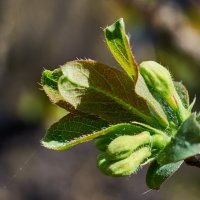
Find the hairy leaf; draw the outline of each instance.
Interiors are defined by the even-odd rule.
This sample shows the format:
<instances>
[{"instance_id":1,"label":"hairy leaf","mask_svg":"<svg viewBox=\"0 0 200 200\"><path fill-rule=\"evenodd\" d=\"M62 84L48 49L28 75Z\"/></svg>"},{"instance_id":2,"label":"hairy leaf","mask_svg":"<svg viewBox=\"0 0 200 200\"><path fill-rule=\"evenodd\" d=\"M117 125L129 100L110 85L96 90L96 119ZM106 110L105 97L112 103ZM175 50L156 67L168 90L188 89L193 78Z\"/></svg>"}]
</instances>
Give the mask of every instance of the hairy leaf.
<instances>
[{"instance_id":1,"label":"hairy leaf","mask_svg":"<svg viewBox=\"0 0 200 200\"><path fill-rule=\"evenodd\" d=\"M140 129L133 125L127 123L123 123L109 126L109 124L105 121L99 118L89 115L84 114L80 115L75 115L69 114L51 126L47 132L46 136L43 138L42 143L46 148L57 150L64 150L74 146L80 143L86 142L94 139L104 135L118 135L129 132L129 134L134 134L136 130Z\"/></svg>"},{"instance_id":2,"label":"hairy leaf","mask_svg":"<svg viewBox=\"0 0 200 200\"><path fill-rule=\"evenodd\" d=\"M153 117L150 117L150 113L145 101L141 98L136 95L133 86L132 82L129 77L122 72L118 70L97 62L90 60L79 60L66 63L65 65L61 67L63 75L59 80L58 86L60 93L66 101L73 105L77 110L99 116L102 118L112 122L125 122L134 120L139 118L141 120L150 123L154 120Z\"/></svg>"},{"instance_id":3,"label":"hairy leaf","mask_svg":"<svg viewBox=\"0 0 200 200\"><path fill-rule=\"evenodd\" d=\"M78 115L68 114L50 127L47 132L45 136L42 140L42 145L46 147L47 148L57 150L64 150L83 142L85 142L93 139L99 136L100 135L104 134L103 128L108 127L108 122L105 121L96 117L89 115L81 114L83 115ZM96 132L99 131L102 130L101 132Z\"/></svg>"},{"instance_id":4,"label":"hairy leaf","mask_svg":"<svg viewBox=\"0 0 200 200\"><path fill-rule=\"evenodd\" d=\"M158 190L163 182L167 180L166 179L173 175L179 168L183 162L184 161L175 162L177 163L172 163L164 165L160 165L156 162L158 161L153 161L149 167L147 173L146 178L146 182L149 188Z\"/></svg>"},{"instance_id":5,"label":"hairy leaf","mask_svg":"<svg viewBox=\"0 0 200 200\"><path fill-rule=\"evenodd\" d=\"M176 135L166 147L160 154L157 160L161 164L165 164L182 160L195 155L199 153L200 151L200 125L198 121L196 119L196 114L192 114L180 127Z\"/></svg>"},{"instance_id":6,"label":"hairy leaf","mask_svg":"<svg viewBox=\"0 0 200 200\"><path fill-rule=\"evenodd\" d=\"M123 19L121 18L113 24L112 25L105 28L104 31L107 44L112 54L117 61L126 72L133 81L136 82L138 74L138 71L136 62L132 53L129 41L129 39L125 32L125 27Z\"/></svg>"}]
</instances>

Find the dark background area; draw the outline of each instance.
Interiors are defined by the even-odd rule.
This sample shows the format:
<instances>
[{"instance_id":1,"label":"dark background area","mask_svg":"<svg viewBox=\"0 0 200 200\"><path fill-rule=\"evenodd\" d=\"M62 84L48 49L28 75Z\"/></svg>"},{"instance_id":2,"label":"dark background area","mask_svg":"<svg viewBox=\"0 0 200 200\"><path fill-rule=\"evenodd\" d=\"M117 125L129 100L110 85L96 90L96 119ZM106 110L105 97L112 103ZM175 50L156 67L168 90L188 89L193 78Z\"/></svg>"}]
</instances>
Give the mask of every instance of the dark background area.
<instances>
[{"instance_id":1,"label":"dark background area","mask_svg":"<svg viewBox=\"0 0 200 200\"><path fill-rule=\"evenodd\" d=\"M39 85L41 74L44 68L54 69L68 61L78 58L89 58L111 65L118 66L105 46L102 28L112 23L120 17L124 17L127 32L131 35L131 43L138 63L145 60L154 60L169 68L173 75L175 80L182 80L189 90L192 100L196 94L197 100L194 110L199 110L200 80L200 4L198 0L151 1L143 0L53 0L0 0L0 139L0 200L7 200L129 200L179 200L184 199L199 200L200 174L198 168L190 167L183 165L179 171L158 191L148 191L145 182L145 168L141 170L135 175L125 178L115 178L107 177L98 171L96 167L96 157L98 153L92 142L80 145L67 151L55 151L47 150L40 145L40 140L45 133L46 128L65 114L65 111L51 104Z\"/></svg>"}]
</instances>

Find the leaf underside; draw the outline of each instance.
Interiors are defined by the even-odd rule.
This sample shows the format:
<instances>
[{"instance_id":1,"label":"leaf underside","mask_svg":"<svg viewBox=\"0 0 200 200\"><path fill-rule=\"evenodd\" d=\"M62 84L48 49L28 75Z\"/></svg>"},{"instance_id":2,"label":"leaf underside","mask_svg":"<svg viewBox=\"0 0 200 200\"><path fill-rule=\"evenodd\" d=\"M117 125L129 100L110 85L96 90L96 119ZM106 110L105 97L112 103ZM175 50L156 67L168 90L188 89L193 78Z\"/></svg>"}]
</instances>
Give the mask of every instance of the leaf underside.
<instances>
[{"instance_id":1,"label":"leaf underside","mask_svg":"<svg viewBox=\"0 0 200 200\"><path fill-rule=\"evenodd\" d=\"M100 117L106 120L113 122L126 122L136 120L152 122L153 118L154 117L150 117L150 113L145 101L137 95L136 95L131 79L121 71L103 64L90 60L79 60L66 63L65 65L61 67L63 75L59 80L58 87L59 91L63 98L76 109L83 112L92 114Z\"/></svg>"}]
</instances>

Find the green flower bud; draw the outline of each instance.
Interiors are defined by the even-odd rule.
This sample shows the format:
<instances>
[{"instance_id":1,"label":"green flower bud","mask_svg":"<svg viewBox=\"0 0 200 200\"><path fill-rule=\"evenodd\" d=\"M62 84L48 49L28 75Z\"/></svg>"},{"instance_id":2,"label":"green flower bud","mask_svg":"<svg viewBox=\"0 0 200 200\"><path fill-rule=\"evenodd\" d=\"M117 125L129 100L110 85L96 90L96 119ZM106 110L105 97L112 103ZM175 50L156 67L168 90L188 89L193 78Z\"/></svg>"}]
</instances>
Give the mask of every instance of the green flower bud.
<instances>
[{"instance_id":1,"label":"green flower bud","mask_svg":"<svg viewBox=\"0 0 200 200\"><path fill-rule=\"evenodd\" d=\"M138 147L143 146L149 143L150 143L150 133L146 131L136 135L126 135L120 136L115 139L108 145L107 150L106 152L109 159L112 160L118 160L123 159L131 155L134 150L138 149Z\"/></svg>"},{"instance_id":2,"label":"green flower bud","mask_svg":"<svg viewBox=\"0 0 200 200\"><path fill-rule=\"evenodd\" d=\"M184 107L180 98L176 90L171 76L169 72L166 68L159 64L153 61L146 61L141 63L139 68L140 72L153 96L158 100L158 98L162 98L171 108L173 110L178 114L178 117L181 123L182 122L189 117L189 112Z\"/></svg>"},{"instance_id":3,"label":"green flower bud","mask_svg":"<svg viewBox=\"0 0 200 200\"><path fill-rule=\"evenodd\" d=\"M145 61L140 64L140 72L148 86L149 86L156 92L166 99L169 104L174 108L178 106L177 105L176 100L172 97L175 95L176 91L174 87L172 79L170 74L168 70L159 64L153 61Z\"/></svg>"},{"instance_id":4,"label":"green flower bud","mask_svg":"<svg viewBox=\"0 0 200 200\"><path fill-rule=\"evenodd\" d=\"M100 155L97 161L97 166L101 171L107 175L112 176L128 176L137 171L140 166L151 154L150 148L148 147L144 147L140 149L131 154L128 158L118 161L109 161L107 158L106 154L104 154Z\"/></svg>"}]
</instances>

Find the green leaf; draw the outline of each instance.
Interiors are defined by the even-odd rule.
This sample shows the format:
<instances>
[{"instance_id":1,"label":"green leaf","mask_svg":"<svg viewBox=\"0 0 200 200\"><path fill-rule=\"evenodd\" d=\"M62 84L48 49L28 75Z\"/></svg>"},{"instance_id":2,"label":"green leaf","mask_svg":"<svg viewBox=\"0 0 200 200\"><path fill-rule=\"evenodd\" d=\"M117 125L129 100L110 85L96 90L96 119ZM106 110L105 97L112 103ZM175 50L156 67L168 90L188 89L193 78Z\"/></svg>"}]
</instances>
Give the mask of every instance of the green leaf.
<instances>
[{"instance_id":1,"label":"green leaf","mask_svg":"<svg viewBox=\"0 0 200 200\"><path fill-rule=\"evenodd\" d=\"M180 82L174 82L174 85L177 92L185 108L188 109L189 105L189 95L187 90L185 86Z\"/></svg>"},{"instance_id":2,"label":"green leaf","mask_svg":"<svg viewBox=\"0 0 200 200\"><path fill-rule=\"evenodd\" d=\"M105 121L96 117L89 115L78 115L68 114L68 115L59 120L58 122L54 124L48 129L47 133L43 139L42 140L42 145L47 148L57 150L64 150L76 145L93 139L101 135L106 134L106 130L102 130L103 128L108 127L108 122Z\"/></svg>"},{"instance_id":3,"label":"green leaf","mask_svg":"<svg viewBox=\"0 0 200 200\"><path fill-rule=\"evenodd\" d=\"M65 109L70 112L74 113L75 111L75 110L72 105L71 105L63 99L63 98L60 94L58 90L58 82L59 78L63 75L61 69L59 68L57 69L53 70L55 71L46 70L42 73L41 82L41 84L45 92L51 101L52 103L56 104L61 107Z\"/></svg>"},{"instance_id":4,"label":"green leaf","mask_svg":"<svg viewBox=\"0 0 200 200\"><path fill-rule=\"evenodd\" d=\"M127 132L134 134L136 129L137 131L142 129L141 128L131 124L125 123L118 124L109 126L108 122L94 116L84 114L80 115L81 114L77 115L68 114L68 115L64 117L56 123L51 126L48 130L46 135L45 136L42 141L42 145L46 147L47 148L57 150L64 150L74 146L80 143L86 142L92 140L101 136L107 136L105 135L112 136L116 135L115 136L127 133Z\"/></svg>"},{"instance_id":5,"label":"green leaf","mask_svg":"<svg viewBox=\"0 0 200 200\"><path fill-rule=\"evenodd\" d=\"M145 101L141 98L136 95L132 82L129 77L122 72L118 70L100 63L90 60L79 60L66 63L65 65L61 67L63 75L59 80L58 86L60 94L62 95L66 102L67 102L74 106L77 110L95 115L112 122L126 122L138 119L145 121L152 124L154 118L150 117L150 113Z\"/></svg>"},{"instance_id":6,"label":"green leaf","mask_svg":"<svg viewBox=\"0 0 200 200\"><path fill-rule=\"evenodd\" d=\"M183 162L184 161L175 162L177 163L172 163L165 165L160 166L156 161L153 161L149 167L147 173L146 178L146 182L149 188L158 190L163 182L167 180L166 179L173 175L179 168Z\"/></svg>"},{"instance_id":7,"label":"green leaf","mask_svg":"<svg viewBox=\"0 0 200 200\"><path fill-rule=\"evenodd\" d=\"M136 62L132 53L130 45L128 36L126 35L124 22L122 18L120 19L110 26L106 27L104 30L104 32L107 44L112 54L117 61L126 72L133 81L136 82L138 74L138 71Z\"/></svg>"},{"instance_id":8,"label":"green leaf","mask_svg":"<svg viewBox=\"0 0 200 200\"><path fill-rule=\"evenodd\" d=\"M166 147L159 155L158 159L157 159L160 164L165 164L182 160L195 155L199 153L200 151L200 125L198 121L196 119L196 114L193 113L180 127L176 135Z\"/></svg>"}]
</instances>

